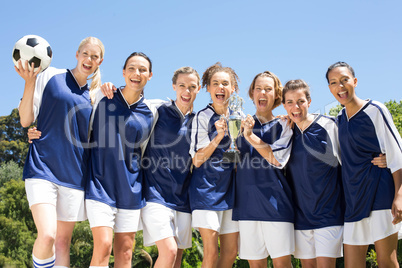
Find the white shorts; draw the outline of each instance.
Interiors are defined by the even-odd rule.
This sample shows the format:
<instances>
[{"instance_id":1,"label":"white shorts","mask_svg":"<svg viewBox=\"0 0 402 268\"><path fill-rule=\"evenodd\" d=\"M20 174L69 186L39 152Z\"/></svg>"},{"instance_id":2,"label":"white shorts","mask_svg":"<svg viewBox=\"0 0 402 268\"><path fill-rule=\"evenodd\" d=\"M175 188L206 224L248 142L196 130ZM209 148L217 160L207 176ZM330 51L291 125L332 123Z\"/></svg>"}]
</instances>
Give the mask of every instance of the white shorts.
<instances>
[{"instance_id":1,"label":"white shorts","mask_svg":"<svg viewBox=\"0 0 402 268\"><path fill-rule=\"evenodd\" d=\"M387 237L395 233L398 233L401 228L402 223L392 224L393 217L389 208L385 210L380 210L372 211L369 217L356 222L344 222L344 239L343 243L350 245L366 245L373 244L377 241Z\"/></svg>"},{"instance_id":2,"label":"white shorts","mask_svg":"<svg viewBox=\"0 0 402 268\"><path fill-rule=\"evenodd\" d=\"M240 239L239 256L241 259L252 260L258 260L267 258L270 255L272 259L293 254L295 246L294 241L294 224L287 222L253 221L239 221L239 229Z\"/></svg>"},{"instance_id":3,"label":"white shorts","mask_svg":"<svg viewBox=\"0 0 402 268\"><path fill-rule=\"evenodd\" d=\"M201 210L194 210L192 213L192 228L201 228L210 229L215 231L222 235L224 234L235 233L239 231L238 222L232 220L232 209L223 211Z\"/></svg>"},{"instance_id":4,"label":"white shorts","mask_svg":"<svg viewBox=\"0 0 402 268\"><path fill-rule=\"evenodd\" d=\"M161 204L150 202L141 210L141 216L143 224L143 242L144 246L151 246L155 244L155 242L169 237L175 237L179 249L192 248L192 242L191 215L192 214L176 211Z\"/></svg>"},{"instance_id":5,"label":"white shorts","mask_svg":"<svg viewBox=\"0 0 402 268\"><path fill-rule=\"evenodd\" d=\"M330 226L322 228L307 230L295 230L295 250L294 257L300 259L313 259L319 257L337 258L342 256L343 226Z\"/></svg>"},{"instance_id":6,"label":"white shorts","mask_svg":"<svg viewBox=\"0 0 402 268\"><path fill-rule=\"evenodd\" d=\"M104 226L109 227L113 229L115 233L137 232L139 230L140 214L141 210L139 209L134 210L126 209L119 209L108 205L102 202L97 201L89 199L85 200L88 218L91 228Z\"/></svg>"},{"instance_id":7,"label":"white shorts","mask_svg":"<svg viewBox=\"0 0 402 268\"><path fill-rule=\"evenodd\" d=\"M44 203L53 205L56 207L57 219L59 221L75 222L79 221L83 221L87 219L85 211L85 204L84 200L85 192L81 190L65 187L43 179L25 179L25 188L30 208L31 207L36 204Z\"/></svg>"}]
</instances>

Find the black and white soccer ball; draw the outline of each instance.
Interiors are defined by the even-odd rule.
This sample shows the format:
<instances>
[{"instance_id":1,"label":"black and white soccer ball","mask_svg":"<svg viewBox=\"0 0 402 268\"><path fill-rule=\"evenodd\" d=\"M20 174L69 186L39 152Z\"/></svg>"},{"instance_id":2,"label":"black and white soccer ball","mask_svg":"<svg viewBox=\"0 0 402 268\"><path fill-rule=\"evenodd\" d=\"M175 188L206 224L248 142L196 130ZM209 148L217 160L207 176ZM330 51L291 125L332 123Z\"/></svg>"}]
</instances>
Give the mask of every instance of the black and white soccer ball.
<instances>
[{"instance_id":1,"label":"black and white soccer ball","mask_svg":"<svg viewBox=\"0 0 402 268\"><path fill-rule=\"evenodd\" d=\"M35 35L26 35L17 41L13 49L12 56L14 64L18 69L18 61L21 60L23 68L25 68L25 62L28 61L29 69L30 71L32 63L34 63L34 70L36 71L40 65L41 69L41 72L47 68L50 64L52 59L52 50L48 42L43 38L39 36Z\"/></svg>"}]
</instances>

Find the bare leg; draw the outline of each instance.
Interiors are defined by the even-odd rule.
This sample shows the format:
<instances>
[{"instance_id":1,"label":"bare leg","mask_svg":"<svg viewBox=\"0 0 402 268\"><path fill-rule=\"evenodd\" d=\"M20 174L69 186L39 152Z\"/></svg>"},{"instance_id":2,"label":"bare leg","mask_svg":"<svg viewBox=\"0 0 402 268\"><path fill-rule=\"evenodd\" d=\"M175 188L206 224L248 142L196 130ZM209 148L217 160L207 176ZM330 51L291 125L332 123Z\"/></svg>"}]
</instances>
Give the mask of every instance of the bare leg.
<instances>
[{"instance_id":1,"label":"bare leg","mask_svg":"<svg viewBox=\"0 0 402 268\"><path fill-rule=\"evenodd\" d=\"M218 267L221 268L230 268L232 267L237 255L238 251L238 244L239 234L237 231L236 233L232 233L221 235L219 236L220 242L220 256L218 262Z\"/></svg>"},{"instance_id":2,"label":"bare leg","mask_svg":"<svg viewBox=\"0 0 402 268\"><path fill-rule=\"evenodd\" d=\"M399 267L399 265L397 259L398 232L394 234L389 236L385 238L375 242L375 247L377 254L377 258L378 266L381 267Z\"/></svg>"},{"instance_id":3,"label":"bare leg","mask_svg":"<svg viewBox=\"0 0 402 268\"><path fill-rule=\"evenodd\" d=\"M175 263L173 267L175 268L179 268L181 267L182 259L183 251L185 250L181 249L178 249Z\"/></svg>"},{"instance_id":4,"label":"bare leg","mask_svg":"<svg viewBox=\"0 0 402 268\"><path fill-rule=\"evenodd\" d=\"M204 256L202 264L202 268L213 268L217 267L218 259L218 232L211 230L212 229L199 228L200 233L202 238L204 249Z\"/></svg>"},{"instance_id":5,"label":"bare leg","mask_svg":"<svg viewBox=\"0 0 402 268\"><path fill-rule=\"evenodd\" d=\"M33 217L37 230L38 234L33 247L33 253L36 258L41 259L47 259L51 257L56 253L54 248L57 229L57 221L56 206L49 204L36 204L31 207Z\"/></svg>"},{"instance_id":6,"label":"bare leg","mask_svg":"<svg viewBox=\"0 0 402 268\"><path fill-rule=\"evenodd\" d=\"M115 233L114 248L115 267L122 267L131 268L132 266L132 255L135 236L136 232L128 232L124 233Z\"/></svg>"},{"instance_id":7,"label":"bare leg","mask_svg":"<svg viewBox=\"0 0 402 268\"><path fill-rule=\"evenodd\" d=\"M94 241L94 246L93 253L90 265L93 266L106 266L109 264L109 260L112 248L113 238L113 232L112 228L108 227L102 226L100 227L96 227L92 228L93 239Z\"/></svg>"},{"instance_id":8,"label":"bare leg","mask_svg":"<svg viewBox=\"0 0 402 268\"><path fill-rule=\"evenodd\" d=\"M317 268L317 259L315 258L311 259L300 259L301 263L303 268Z\"/></svg>"},{"instance_id":9,"label":"bare leg","mask_svg":"<svg viewBox=\"0 0 402 268\"><path fill-rule=\"evenodd\" d=\"M267 258L259 260L248 260L248 261L250 268L266 268L267 266Z\"/></svg>"},{"instance_id":10,"label":"bare leg","mask_svg":"<svg viewBox=\"0 0 402 268\"><path fill-rule=\"evenodd\" d=\"M172 268L174 265L176 260L177 254L177 250L178 250L176 241L174 237L169 237L155 242L158 248L158 257L155 263L155 268Z\"/></svg>"},{"instance_id":11,"label":"bare leg","mask_svg":"<svg viewBox=\"0 0 402 268\"><path fill-rule=\"evenodd\" d=\"M57 258L56 257L55 265L69 267L70 265L70 248L72 235L75 224L75 222L74 222L57 221L57 231L55 245L55 250Z\"/></svg>"},{"instance_id":12,"label":"bare leg","mask_svg":"<svg viewBox=\"0 0 402 268\"><path fill-rule=\"evenodd\" d=\"M273 263L273 266L276 268L292 268L291 260L291 256L289 255L285 255L287 256L284 256L272 259Z\"/></svg>"},{"instance_id":13,"label":"bare leg","mask_svg":"<svg viewBox=\"0 0 402 268\"><path fill-rule=\"evenodd\" d=\"M344 263L346 268L365 268L366 266L366 257L368 246L369 245L361 245L363 246L356 245L352 245L344 244Z\"/></svg>"},{"instance_id":14,"label":"bare leg","mask_svg":"<svg viewBox=\"0 0 402 268\"><path fill-rule=\"evenodd\" d=\"M335 268L336 266L336 258L324 257L317 257L317 267L320 268Z\"/></svg>"}]
</instances>

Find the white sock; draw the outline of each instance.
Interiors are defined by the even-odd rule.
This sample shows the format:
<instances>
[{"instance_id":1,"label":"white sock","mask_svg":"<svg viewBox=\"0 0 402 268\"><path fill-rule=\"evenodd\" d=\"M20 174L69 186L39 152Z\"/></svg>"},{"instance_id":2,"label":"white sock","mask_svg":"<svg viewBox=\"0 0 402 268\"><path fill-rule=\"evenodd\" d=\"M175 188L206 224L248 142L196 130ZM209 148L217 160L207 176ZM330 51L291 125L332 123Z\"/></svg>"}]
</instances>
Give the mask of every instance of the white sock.
<instances>
[{"instance_id":1,"label":"white sock","mask_svg":"<svg viewBox=\"0 0 402 268\"><path fill-rule=\"evenodd\" d=\"M39 259L32 254L33 262L33 264L34 268L50 268L54 267L55 259L55 255L47 259L41 260L43 259Z\"/></svg>"}]
</instances>

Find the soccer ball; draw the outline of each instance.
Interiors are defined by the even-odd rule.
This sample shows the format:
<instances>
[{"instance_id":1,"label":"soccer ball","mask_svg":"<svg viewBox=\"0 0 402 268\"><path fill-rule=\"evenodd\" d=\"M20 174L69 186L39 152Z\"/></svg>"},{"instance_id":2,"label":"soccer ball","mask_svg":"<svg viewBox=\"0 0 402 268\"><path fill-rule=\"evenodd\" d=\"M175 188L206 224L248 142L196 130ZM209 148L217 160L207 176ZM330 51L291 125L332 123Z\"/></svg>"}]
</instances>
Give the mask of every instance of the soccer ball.
<instances>
[{"instance_id":1,"label":"soccer ball","mask_svg":"<svg viewBox=\"0 0 402 268\"><path fill-rule=\"evenodd\" d=\"M50 65L52 57L52 50L49 44L46 40L39 36L35 35L26 35L17 41L13 49L12 56L14 64L18 69L18 60L21 60L23 68L25 68L25 62L28 61L29 69L30 71L32 63L34 63L34 70L37 71L38 67L41 66L41 72L47 68Z\"/></svg>"}]
</instances>

